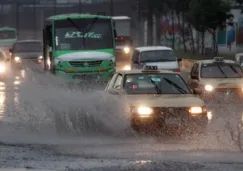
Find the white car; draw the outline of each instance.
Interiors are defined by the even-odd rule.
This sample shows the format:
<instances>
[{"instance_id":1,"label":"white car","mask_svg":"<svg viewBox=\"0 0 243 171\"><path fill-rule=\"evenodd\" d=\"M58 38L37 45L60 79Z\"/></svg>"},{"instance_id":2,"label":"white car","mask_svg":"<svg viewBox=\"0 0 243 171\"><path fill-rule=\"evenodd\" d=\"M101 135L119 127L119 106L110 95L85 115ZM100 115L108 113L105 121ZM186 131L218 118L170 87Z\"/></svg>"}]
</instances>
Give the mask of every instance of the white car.
<instances>
[{"instance_id":1,"label":"white car","mask_svg":"<svg viewBox=\"0 0 243 171\"><path fill-rule=\"evenodd\" d=\"M179 61L183 60L182 59L175 56L173 49L163 46L148 46L144 47L138 47L134 50L131 61L131 69L140 69L144 67L144 65L150 65L157 66L159 70L170 70L175 72L180 73Z\"/></svg>"}]
</instances>

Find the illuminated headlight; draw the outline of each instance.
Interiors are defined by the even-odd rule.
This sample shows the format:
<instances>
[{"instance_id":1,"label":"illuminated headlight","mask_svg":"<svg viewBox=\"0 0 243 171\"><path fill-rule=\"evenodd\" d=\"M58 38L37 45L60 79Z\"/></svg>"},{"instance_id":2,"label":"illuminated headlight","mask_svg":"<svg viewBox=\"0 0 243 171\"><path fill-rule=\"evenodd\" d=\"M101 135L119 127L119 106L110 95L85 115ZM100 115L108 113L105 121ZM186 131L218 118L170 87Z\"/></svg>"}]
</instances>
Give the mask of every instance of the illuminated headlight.
<instances>
[{"instance_id":1,"label":"illuminated headlight","mask_svg":"<svg viewBox=\"0 0 243 171\"><path fill-rule=\"evenodd\" d=\"M125 47L123 50L125 54L128 54L130 52L130 48L129 47Z\"/></svg>"},{"instance_id":2,"label":"illuminated headlight","mask_svg":"<svg viewBox=\"0 0 243 171\"><path fill-rule=\"evenodd\" d=\"M5 67L4 65L0 65L0 73L4 73L6 68Z\"/></svg>"},{"instance_id":3,"label":"illuminated headlight","mask_svg":"<svg viewBox=\"0 0 243 171\"><path fill-rule=\"evenodd\" d=\"M17 56L14 58L15 62L20 62L20 57Z\"/></svg>"},{"instance_id":4,"label":"illuminated headlight","mask_svg":"<svg viewBox=\"0 0 243 171\"><path fill-rule=\"evenodd\" d=\"M145 116L149 116L153 113L153 109L149 107L143 106L141 106L137 108L137 112L141 117Z\"/></svg>"},{"instance_id":5,"label":"illuminated headlight","mask_svg":"<svg viewBox=\"0 0 243 171\"><path fill-rule=\"evenodd\" d=\"M131 70L131 66L127 65L125 66L124 66L123 70Z\"/></svg>"},{"instance_id":6,"label":"illuminated headlight","mask_svg":"<svg viewBox=\"0 0 243 171\"><path fill-rule=\"evenodd\" d=\"M189 110L190 113L193 114L201 114L205 112L206 112L206 108L198 107L191 107Z\"/></svg>"},{"instance_id":7,"label":"illuminated headlight","mask_svg":"<svg viewBox=\"0 0 243 171\"><path fill-rule=\"evenodd\" d=\"M214 87L210 85L207 85L203 88L205 88L205 90L210 92L214 90Z\"/></svg>"},{"instance_id":8,"label":"illuminated headlight","mask_svg":"<svg viewBox=\"0 0 243 171\"><path fill-rule=\"evenodd\" d=\"M38 59L41 60L43 59L43 56L39 56Z\"/></svg>"}]
</instances>

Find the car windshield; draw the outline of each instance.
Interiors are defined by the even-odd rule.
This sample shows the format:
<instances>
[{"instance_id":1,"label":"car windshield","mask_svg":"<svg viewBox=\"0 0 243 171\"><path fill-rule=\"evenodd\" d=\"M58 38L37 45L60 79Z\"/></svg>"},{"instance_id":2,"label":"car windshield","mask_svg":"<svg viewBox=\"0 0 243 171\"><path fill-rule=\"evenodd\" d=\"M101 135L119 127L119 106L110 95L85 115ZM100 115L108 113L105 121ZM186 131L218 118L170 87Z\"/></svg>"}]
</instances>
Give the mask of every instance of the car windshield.
<instances>
[{"instance_id":1,"label":"car windshield","mask_svg":"<svg viewBox=\"0 0 243 171\"><path fill-rule=\"evenodd\" d=\"M116 42L116 46L131 46L132 44L133 43L129 40L125 39L116 39L115 44Z\"/></svg>"},{"instance_id":2,"label":"car windshield","mask_svg":"<svg viewBox=\"0 0 243 171\"><path fill-rule=\"evenodd\" d=\"M15 39L16 37L16 32L13 30L6 30L4 31L0 31L0 39Z\"/></svg>"},{"instance_id":3,"label":"car windshield","mask_svg":"<svg viewBox=\"0 0 243 171\"><path fill-rule=\"evenodd\" d=\"M177 74L160 74L162 73L156 74L150 74L152 73L147 74L143 73L144 74L130 74L125 76L124 85L124 89L127 93L128 94L175 94L189 94L191 93L189 89L183 79Z\"/></svg>"},{"instance_id":4,"label":"car windshield","mask_svg":"<svg viewBox=\"0 0 243 171\"><path fill-rule=\"evenodd\" d=\"M22 42L20 43L15 43L13 46L13 51L16 52L41 52L42 50L42 43L40 42Z\"/></svg>"},{"instance_id":5,"label":"car windshield","mask_svg":"<svg viewBox=\"0 0 243 171\"><path fill-rule=\"evenodd\" d=\"M173 51L171 50L153 50L151 51L146 51L141 53L140 60L142 62L161 62L172 61L176 61L176 57Z\"/></svg>"},{"instance_id":6,"label":"car windshield","mask_svg":"<svg viewBox=\"0 0 243 171\"><path fill-rule=\"evenodd\" d=\"M111 25L111 20L107 19L96 19L90 18L92 19L75 19L56 21L55 24L55 36L56 36L55 40L56 50L81 50L86 49L84 50L104 49L108 49L113 47L113 33Z\"/></svg>"},{"instance_id":7,"label":"car windshield","mask_svg":"<svg viewBox=\"0 0 243 171\"><path fill-rule=\"evenodd\" d=\"M203 64L201 68L201 77L204 78L238 78L243 76L243 73L241 67L237 64L222 63L216 64L218 63L214 63L212 64Z\"/></svg>"}]
</instances>

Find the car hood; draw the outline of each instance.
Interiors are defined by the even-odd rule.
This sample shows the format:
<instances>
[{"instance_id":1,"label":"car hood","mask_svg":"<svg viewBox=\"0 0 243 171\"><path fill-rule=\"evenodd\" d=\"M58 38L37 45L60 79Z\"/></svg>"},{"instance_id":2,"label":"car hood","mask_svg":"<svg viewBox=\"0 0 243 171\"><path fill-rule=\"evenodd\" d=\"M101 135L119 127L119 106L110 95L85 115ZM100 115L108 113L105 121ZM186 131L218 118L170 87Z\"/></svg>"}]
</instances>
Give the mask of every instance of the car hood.
<instances>
[{"instance_id":1,"label":"car hood","mask_svg":"<svg viewBox=\"0 0 243 171\"><path fill-rule=\"evenodd\" d=\"M203 106L205 105L204 101L197 96L192 94L184 95L184 94L182 95L126 95L127 100L130 106L131 105L137 106L140 105L147 105L150 107L184 107L199 106Z\"/></svg>"},{"instance_id":2,"label":"car hood","mask_svg":"<svg viewBox=\"0 0 243 171\"><path fill-rule=\"evenodd\" d=\"M36 58L40 56L42 56L42 52L19 52L15 53L12 55L20 57L21 58Z\"/></svg>"},{"instance_id":3,"label":"car hood","mask_svg":"<svg viewBox=\"0 0 243 171\"><path fill-rule=\"evenodd\" d=\"M200 82L202 85L210 85L216 88L243 88L243 78L226 78L228 79L223 78L221 79L201 79Z\"/></svg>"}]
</instances>

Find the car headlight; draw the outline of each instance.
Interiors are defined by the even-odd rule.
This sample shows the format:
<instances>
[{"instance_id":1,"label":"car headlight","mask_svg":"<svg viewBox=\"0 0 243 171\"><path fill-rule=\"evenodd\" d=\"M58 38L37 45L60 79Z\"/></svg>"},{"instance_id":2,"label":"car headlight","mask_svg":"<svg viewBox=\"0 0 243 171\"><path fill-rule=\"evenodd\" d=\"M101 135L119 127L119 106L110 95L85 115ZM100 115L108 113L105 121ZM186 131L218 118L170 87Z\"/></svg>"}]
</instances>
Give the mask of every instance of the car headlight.
<instances>
[{"instance_id":1,"label":"car headlight","mask_svg":"<svg viewBox=\"0 0 243 171\"><path fill-rule=\"evenodd\" d=\"M6 65L0 65L0 73L4 73L6 69L5 66Z\"/></svg>"},{"instance_id":2,"label":"car headlight","mask_svg":"<svg viewBox=\"0 0 243 171\"><path fill-rule=\"evenodd\" d=\"M128 54L130 52L130 48L129 47L125 47L123 50L125 54Z\"/></svg>"},{"instance_id":3,"label":"car headlight","mask_svg":"<svg viewBox=\"0 0 243 171\"><path fill-rule=\"evenodd\" d=\"M41 60L43 59L43 56L39 56L38 59Z\"/></svg>"},{"instance_id":4,"label":"car headlight","mask_svg":"<svg viewBox=\"0 0 243 171\"><path fill-rule=\"evenodd\" d=\"M13 59L17 62L20 62L20 57L17 56Z\"/></svg>"},{"instance_id":5,"label":"car headlight","mask_svg":"<svg viewBox=\"0 0 243 171\"><path fill-rule=\"evenodd\" d=\"M123 70L131 70L131 66L127 65L123 67Z\"/></svg>"},{"instance_id":6,"label":"car headlight","mask_svg":"<svg viewBox=\"0 0 243 171\"><path fill-rule=\"evenodd\" d=\"M149 107L143 106L141 106L137 108L137 112L141 117L145 116L149 116L153 113L153 109Z\"/></svg>"},{"instance_id":7,"label":"car headlight","mask_svg":"<svg viewBox=\"0 0 243 171\"><path fill-rule=\"evenodd\" d=\"M205 88L205 90L210 92L214 90L214 87L211 85L207 85L203 88Z\"/></svg>"},{"instance_id":8,"label":"car headlight","mask_svg":"<svg viewBox=\"0 0 243 171\"><path fill-rule=\"evenodd\" d=\"M192 107L189 109L189 113L192 114L201 114L205 112L206 112L206 108L198 107Z\"/></svg>"}]
</instances>

